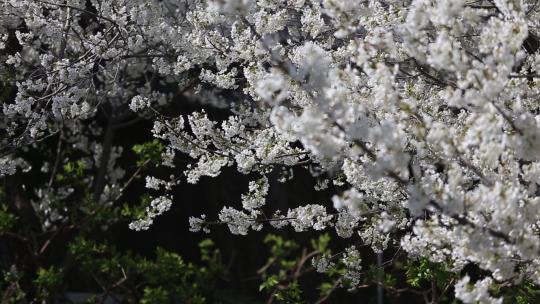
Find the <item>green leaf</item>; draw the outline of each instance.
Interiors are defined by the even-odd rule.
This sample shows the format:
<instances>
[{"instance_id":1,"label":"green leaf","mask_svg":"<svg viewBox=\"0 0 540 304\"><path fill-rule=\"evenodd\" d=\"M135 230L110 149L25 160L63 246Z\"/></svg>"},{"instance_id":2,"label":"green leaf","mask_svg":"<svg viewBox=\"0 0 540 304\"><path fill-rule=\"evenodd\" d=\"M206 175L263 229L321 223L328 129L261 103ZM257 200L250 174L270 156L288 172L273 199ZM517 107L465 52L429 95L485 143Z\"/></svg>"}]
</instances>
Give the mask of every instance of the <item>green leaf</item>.
<instances>
[{"instance_id":1,"label":"green leaf","mask_svg":"<svg viewBox=\"0 0 540 304\"><path fill-rule=\"evenodd\" d=\"M137 166L142 167L145 163L149 163L155 165L159 164L161 161L161 156L165 148L164 148L163 144L156 139L152 141L135 145L132 149L138 157Z\"/></svg>"},{"instance_id":2,"label":"green leaf","mask_svg":"<svg viewBox=\"0 0 540 304\"><path fill-rule=\"evenodd\" d=\"M269 277L259 286L259 291L265 290L269 290L278 284L279 282L278 278L275 276L273 275Z\"/></svg>"}]
</instances>

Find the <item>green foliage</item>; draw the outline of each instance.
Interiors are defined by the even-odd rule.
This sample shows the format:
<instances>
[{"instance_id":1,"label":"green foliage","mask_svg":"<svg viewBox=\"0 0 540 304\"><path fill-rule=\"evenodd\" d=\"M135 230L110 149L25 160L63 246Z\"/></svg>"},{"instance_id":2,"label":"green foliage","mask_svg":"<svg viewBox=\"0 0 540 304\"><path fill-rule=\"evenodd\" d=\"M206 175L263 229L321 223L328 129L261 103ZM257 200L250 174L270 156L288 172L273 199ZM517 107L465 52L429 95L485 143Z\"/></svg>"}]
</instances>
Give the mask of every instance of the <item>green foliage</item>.
<instances>
[{"instance_id":1,"label":"green foliage","mask_svg":"<svg viewBox=\"0 0 540 304\"><path fill-rule=\"evenodd\" d=\"M518 294L516 297L516 301L519 303L540 303L540 291L537 286L533 283L529 281L525 281L521 286L518 286Z\"/></svg>"},{"instance_id":2,"label":"green foliage","mask_svg":"<svg viewBox=\"0 0 540 304\"><path fill-rule=\"evenodd\" d=\"M0 233L5 232L6 232L12 229L15 224L17 220L17 217L8 210L8 206L1 203L0 208Z\"/></svg>"},{"instance_id":3,"label":"green foliage","mask_svg":"<svg viewBox=\"0 0 540 304\"><path fill-rule=\"evenodd\" d=\"M272 276L268 276L259 287L259 291L269 291L273 289L279 282L278 277L275 275L270 275Z\"/></svg>"},{"instance_id":4,"label":"green foliage","mask_svg":"<svg viewBox=\"0 0 540 304\"><path fill-rule=\"evenodd\" d=\"M205 239L199 243L199 245L201 260L206 263L211 274L217 274L223 276L227 274L227 271L223 263L221 254L220 250L216 249L214 242L210 239Z\"/></svg>"},{"instance_id":5,"label":"green foliage","mask_svg":"<svg viewBox=\"0 0 540 304\"><path fill-rule=\"evenodd\" d=\"M491 292L496 296L504 297L504 304L521 304L540 303L540 291L536 285L532 282L527 280L518 285L507 288L496 288L498 289Z\"/></svg>"},{"instance_id":6,"label":"green foliage","mask_svg":"<svg viewBox=\"0 0 540 304\"><path fill-rule=\"evenodd\" d=\"M64 170L55 176L57 182L76 183L80 181L85 175L87 168L87 166L85 162L81 160L75 160L77 161L72 161L65 163L62 168Z\"/></svg>"},{"instance_id":7,"label":"green foliage","mask_svg":"<svg viewBox=\"0 0 540 304\"><path fill-rule=\"evenodd\" d=\"M199 244L202 263L198 265L185 261L179 254L158 248L153 258L145 257L117 248L106 241L96 242L95 238L106 236L103 232L116 223L126 225L126 221L143 214L151 199L147 194L141 195L135 204L104 203L94 199L91 186L94 170L88 166L88 161L66 147L62 154L62 161L52 173L53 179L48 173L35 178L43 178L52 191L64 187L69 188L71 192L65 199L60 194L47 197L48 205L63 213L64 219L53 223L45 230L40 224L43 220L38 212L31 214L31 220L36 220L37 225L19 225L20 220L28 220L28 210L22 210L6 198L0 186L0 237L6 237L14 261L1 260L0 301L4 303L50 303L61 299L62 294L71 288L73 280L86 282L96 294L88 303L102 303L104 293L120 298L126 303L203 303L212 302L215 293L214 286L226 273L220 253L209 239ZM139 168L160 162L163 146L156 140L132 148L138 157L137 164ZM132 177L136 178L140 170L136 170ZM42 155L51 156L46 150ZM54 142L54 150L58 142Z\"/></svg>"},{"instance_id":8,"label":"green foliage","mask_svg":"<svg viewBox=\"0 0 540 304\"><path fill-rule=\"evenodd\" d=\"M263 281L259 287L259 291L264 291L280 303L295 304L306 303L306 299L303 299L303 291L300 282L303 274L312 271L311 264L312 257L322 254L331 254L329 247L331 239L330 234L325 233L309 241L312 249L310 252L309 247L300 249L299 244L293 240L286 239L280 236L271 234L267 235L264 241L270 248L270 255L267 263L260 271ZM332 287L336 281L320 286L321 292L321 297L329 295L335 288Z\"/></svg>"},{"instance_id":9,"label":"green foliage","mask_svg":"<svg viewBox=\"0 0 540 304\"><path fill-rule=\"evenodd\" d=\"M36 277L33 282L37 286L38 290L38 298L44 300L49 298L54 295L57 288L61 286L63 279L63 274L61 270L52 266L48 268L39 268L36 273Z\"/></svg>"},{"instance_id":10,"label":"green foliage","mask_svg":"<svg viewBox=\"0 0 540 304\"><path fill-rule=\"evenodd\" d=\"M298 248L298 244L292 240L287 240L277 235L272 234L268 234L264 239L264 243L269 244L270 246L271 257L278 258L284 257L292 253L296 249Z\"/></svg>"},{"instance_id":11,"label":"green foliage","mask_svg":"<svg viewBox=\"0 0 540 304\"><path fill-rule=\"evenodd\" d=\"M300 286L296 280L291 283L286 288L279 290L274 294L276 299L285 304L298 304L305 303L302 299L302 289L301 291Z\"/></svg>"},{"instance_id":12,"label":"green foliage","mask_svg":"<svg viewBox=\"0 0 540 304\"><path fill-rule=\"evenodd\" d=\"M169 303L169 292L167 292L164 288L157 286L159 287L148 287L144 288L144 295L140 302L142 304L154 304Z\"/></svg>"},{"instance_id":13,"label":"green foliage","mask_svg":"<svg viewBox=\"0 0 540 304\"><path fill-rule=\"evenodd\" d=\"M291 304L295 304L304 303L301 297L302 295L302 291L300 288L300 286L296 280L285 286L280 286L280 280L277 275L272 275L267 277L265 281L259 286L259 291L264 291L272 293L273 297L282 303Z\"/></svg>"},{"instance_id":14,"label":"green foliage","mask_svg":"<svg viewBox=\"0 0 540 304\"><path fill-rule=\"evenodd\" d=\"M326 297L330 295L333 292L334 288L334 284L331 282L324 282L320 284L318 288L320 292L320 296L322 297Z\"/></svg>"},{"instance_id":15,"label":"green foliage","mask_svg":"<svg viewBox=\"0 0 540 304\"><path fill-rule=\"evenodd\" d=\"M155 138L154 140L141 144L134 145L132 149L138 157L137 164L138 167L142 167L146 164L151 164L156 165L160 164L161 160L161 156L164 150L164 145Z\"/></svg>"},{"instance_id":16,"label":"green foliage","mask_svg":"<svg viewBox=\"0 0 540 304\"><path fill-rule=\"evenodd\" d=\"M267 264L263 267L262 276L263 281L259 288L260 291L265 291L281 303L294 304L299 303L303 303L301 299L302 292L294 274L291 281L291 275L298 266L298 258L294 253L299 246L294 240L287 240L282 237L277 235L270 234L265 237L264 241L270 248L270 255ZM272 266L278 266L278 273L268 274L267 270Z\"/></svg>"},{"instance_id":17,"label":"green foliage","mask_svg":"<svg viewBox=\"0 0 540 304\"><path fill-rule=\"evenodd\" d=\"M208 266L198 266L187 262L178 254L157 248L155 259L149 259L126 252L120 252L113 246L103 243L99 243L79 238L69 246L69 250L76 262L80 264L85 273L91 273L98 281L107 286L122 286L122 288L114 291L129 302L137 300L130 291L122 294L122 290L143 290L143 296L139 299L140 303L206 303L212 296L216 278L224 274L224 268L220 263L219 250L215 249L211 241L207 240L200 243L201 255Z\"/></svg>"},{"instance_id":18,"label":"green foliage","mask_svg":"<svg viewBox=\"0 0 540 304\"><path fill-rule=\"evenodd\" d=\"M268 260L268 264L266 265L271 265L275 263L279 264L280 269L279 274L279 279L284 280L287 275L287 271L291 271L297 264L297 257L293 254L298 247L297 243L291 240L286 240L280 236L272 234L270 234L265 237L264 242L270 246L270 252L271 254Z\"/></svg>"},{"instance_id":19,"label":"green foliage","mask_svg":"<svg viewBox=\"0 0 540 304\"><path fill-rule=\"evenodd\" d=\"M0 233L7 232L12 229L15 224L17 220L17 216L8 210L8 206L5 201L5 195L4 190L1 186L0 189Z\"/></svg>"},{"instance_id":20,"label":"green foliage","mask_svg":"<svg viewBox=\"0 0 540 304\"><path fill-rule=\"evenodd\" d=\"M328 254L330 251L328 247L331 240L331 238L329 234L325 233L321 235L316 239L311 240L311 244L313 249L319 253Z\"/></svg>"},{"instance_id":21,"label":"green foliage","mask_svg":"<svg viewBox=\"0 0 540 304\"><path fill-rule=\"evenodd\" d=\"M74 162L69 162L63 165L64 173L72 175L75 177L82 177L84 172L87 168L87 167L86 163L81 160L78 160Z\"/></svg>"},{"instance_id":22,"label":"green foliage","mask_svg":"<svg viewBox=\"0 0 540 304\"><path fill-rule=\"evenodd\" d=\"M138 203L136 204L130 204L126 203L122 205L121 214L124 218L129 219L141 218L145 216L147 206L149 206L152 199L152 197L147 193L146 193L142 195L141 196Z\"/></svg>"},{"instance_id":23,"label":"green foliage","mask_svg":"<svg viewBox=\"0 0 540 304\"><path fill-rule=\"evenodd\" d=\"M383 277L383 285L387 287L391 287L393 288L397 286L397 278L391 274L389 273L385 273Z\"/></svg>"},{"instance_id":24,"label":"green foliage","mask_svg":"<svg viewBox=\"0 0 540 304\"><path fill-rule=\"evenodd\" d=\"M406 281L411 287L419 288L423 283L427 283L433 281L435 282L438 288L444 288L448 283L450 281L457 276L456 274L448 271L444 264L437 264L430 261L426 259L422 259L418 261L412 261L407 264L405 273L406 277Z\"/></svg>"},{"instance_id":25,"label":"green foliage","mask_svg":"<svg viewBox=\"0 0 540 304\"><path fill-rule=\"evenodd\" d=\"M2 299L2 304L12 304L19 303L25 299L26 294L21 287L20 282L22 278L22 274L14 267L11 267L10 269L3 272L3 277L1 283L0 281L0 286L4 292Z\"/></svg>"}]
</instances>

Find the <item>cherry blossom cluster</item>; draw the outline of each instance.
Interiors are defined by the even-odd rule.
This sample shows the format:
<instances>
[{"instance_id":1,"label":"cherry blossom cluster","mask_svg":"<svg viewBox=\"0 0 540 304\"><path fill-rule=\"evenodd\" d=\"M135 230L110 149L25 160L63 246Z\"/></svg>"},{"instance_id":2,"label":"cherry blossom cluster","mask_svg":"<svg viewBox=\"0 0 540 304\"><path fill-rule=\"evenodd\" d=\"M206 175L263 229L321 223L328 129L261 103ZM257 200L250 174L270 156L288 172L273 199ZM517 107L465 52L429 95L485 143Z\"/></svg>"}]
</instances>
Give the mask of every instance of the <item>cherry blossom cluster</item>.
<instances>
[{"instance_id":1,"label":"cherry blossom cluster","mask_svg":"<svg viewBox=\"0 0 540 304\"><path fill-rule=\"evenodd\" d=\"M341 238L357 235L377 253L391 246L401 246L412 259L426 258L433 262L449 264L449 271L458 272L472 262L490 275L473 284L465 276L455 285L456 297L467 303L501 303L488 292L492 283L518 284L525 279L540 284L540 73L540 9L533 0L412 0L408 1L378 0L359 1L337 0L183 0L179 1L107 0L75 1L5 0L1 4L0 50L16 39L18 48L0 56L3 72L10 74L17 91L13 101L3 103L0 175L10 174L31 164L17 157L17 150L37 145L41 139L58 134L87 155L88 167L107 168L102 181L91 181L104 202L117 198L124 172L113 163L123 150L92 141L95 135L108 132L92 122L102 115L108 116L111 130L136 118L153 120L152 135L164 144L163 164L175 172L168 181L148 177L146 187L164 194L151 202L146 217L132 223L132 229L145 229L174 203L167 193L181 178L190 183L218 176L228 166L254 178L239 201L242 210L225 205L219 214L190 218L191 231L208 230L213 224L226 224L233 233L242 235L267 225L277 228L289 226L296 231L334 229ZM331 202L311 202L286 210L275 210L268 200L271 175L284 183L294 178L294 170L307 170L317 181L316 191L334 185L337 190ZM169 115L168 110L180 97L200 105L228 110L228 118L216 121L202 109L183 116ZM359 257L352 259L345 279L358 283ZM65 188L43 194L43 206L51 195L70 195ZM177 168L176 159L187 156L193 161L185 168ZM321 258L313 263L323 271L331 261ZM358 254L351 246L346 256Z\"/></svg>"}]
</instances>

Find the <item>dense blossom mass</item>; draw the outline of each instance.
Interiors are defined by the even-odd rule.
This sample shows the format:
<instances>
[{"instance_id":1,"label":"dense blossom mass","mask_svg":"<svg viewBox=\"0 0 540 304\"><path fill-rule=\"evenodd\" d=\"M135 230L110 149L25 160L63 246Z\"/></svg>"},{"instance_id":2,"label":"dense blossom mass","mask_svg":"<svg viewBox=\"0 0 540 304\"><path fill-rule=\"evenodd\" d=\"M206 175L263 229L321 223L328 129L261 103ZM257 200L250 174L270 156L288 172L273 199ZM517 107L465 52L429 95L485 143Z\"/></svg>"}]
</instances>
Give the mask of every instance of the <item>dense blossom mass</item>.
<instances>
[{"instance_id":1,"label":"dense blossom mass","mask_svg":"<svg viewBox=\"0 0 540 304\"><path fill-rule=\"evenodd\" d=\"M171 190L179 183L198 183L202 178L217 177L227 166L254 177L236 208L224 204L220 214L196 215L190 219L191 231L215 229L215 224L226 224L232 233L243 235L266 225L277 228L289 226L296 231L334 229L341 238L357 235L377 253L391 244L400 246L413 259L426 258L459 273L467 264L476 264L485 277L473 283L467 275L455 284L455 296L466 303L502 303L502 299L489 294L491 284L518 284L526 279L540 285L540 51L540 8L534 0L374 0L360 1L338 0L129 0L6 0L1 2L0 55L2 73L8 73L16 87L15 99L1 105L0 176L36 169L46 173L57 169L53 161L38 164L19 156L19 150L38 149L41 141L55 135L85 156L84 163L102 173L88 182L100 203L111 204L125 191L125 169L115 165L124 150L107 144L107 133L138 118L153 120L152 135L165 146L160 165L173 169L170 178L146 177L146 187L159 194L150 202L145 215L131 222L132 230L146 229L176 202ZM329 202L310 202L282 211L267 203L270 173L279 170L282 183L294 178L293 168L312 173L319 191L335 184L339 190ZM45 227L61 222L66 213L50 202L70 195L70 186L55 187L36 187L39 199L35 204ZM344 275L349 282L359 282L361 255L352 245L339 257L317 256L313 263L321 273L339 258L349 269ZM180 96L205 106L228 109L229 118L212 119L204 110L182 116L170 115L169 109ZM101 110L111 119L105 128L93 121ZM173 170L186 157L192 160L185 170ZM105 134L105 142L94 140L96 134Z\"/></svg>"}]
</instances>

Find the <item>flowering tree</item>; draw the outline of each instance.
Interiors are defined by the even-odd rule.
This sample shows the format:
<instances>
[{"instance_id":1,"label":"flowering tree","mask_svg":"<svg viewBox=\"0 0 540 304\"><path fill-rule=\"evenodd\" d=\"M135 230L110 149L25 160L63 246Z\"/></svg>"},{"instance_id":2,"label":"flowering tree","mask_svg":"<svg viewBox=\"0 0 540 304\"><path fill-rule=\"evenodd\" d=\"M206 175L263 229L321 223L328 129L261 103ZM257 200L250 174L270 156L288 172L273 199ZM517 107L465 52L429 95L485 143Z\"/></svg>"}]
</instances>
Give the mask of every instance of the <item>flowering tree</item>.
<instances>
[{"instance_id":1,"label":"flowering tree","mask_svg":"<svg viewBox=\"0 0 540 304\"><path fill-rule=\"evenodd\" d=\"M279 228L290 226L296 231L333 229L342 239L357 235L377 253L393 246L406 251L410 259L445 265L445 271L460 274L466 265L476 265L483 275L474 283L465 273L453 282L456 297L466 303L502 303L503 298L488 293L493 286L505 287L524 283L540 284L540 115L540 58L538 33L540 8L533 0L414 0L410 1L286 0L183 0L179 1L115 0L3 0L1 6L0 45L4 91L0 146L0 175L7 176L36 169L52 177L34 189L38 199L32 204L45 230L62 222L67 213L63 202L73 193L73 185L56 183L54 177L63 166L81 166L96 173L81 181L90 190L90 199L103 206L118 201L139 171L131 175L115 163L124 150L113 142L116 131L142 119L154 122L150 132L157 140L139 148L144 157L140 165L156 162L170 170L170 178L146 177L146 187L156 193L142 214L129 225L134 230L145 230L174 203L173 190L178 183L196 183L203 177L217 177L226 166L253 178L241 200L241 210L225 205L219 214L195 215L190 219L191 231L208 231L223 223L234 234L246 234L267 225ZM336 189L331 202L312 202L281 211L266 202L272 177L285 184L295 178L293 170L305 170L313 176L316 190ZM340 282L352 288L361 283L361 255L354 245L337 255L317 254L312 262L319 272L327 271L338 262L346 266ZM43 140L58 138L58 155L38 163L21 155L39 149ZM184 116L173 114L178 101L227 110L228 117L213 118L201 109ZM177 164L188 157L190 162L184 170ZM80 163L72 163L74 155L84 155ZM70 156L61 153L69 146Z\"/></svg>"}]
</instances>

